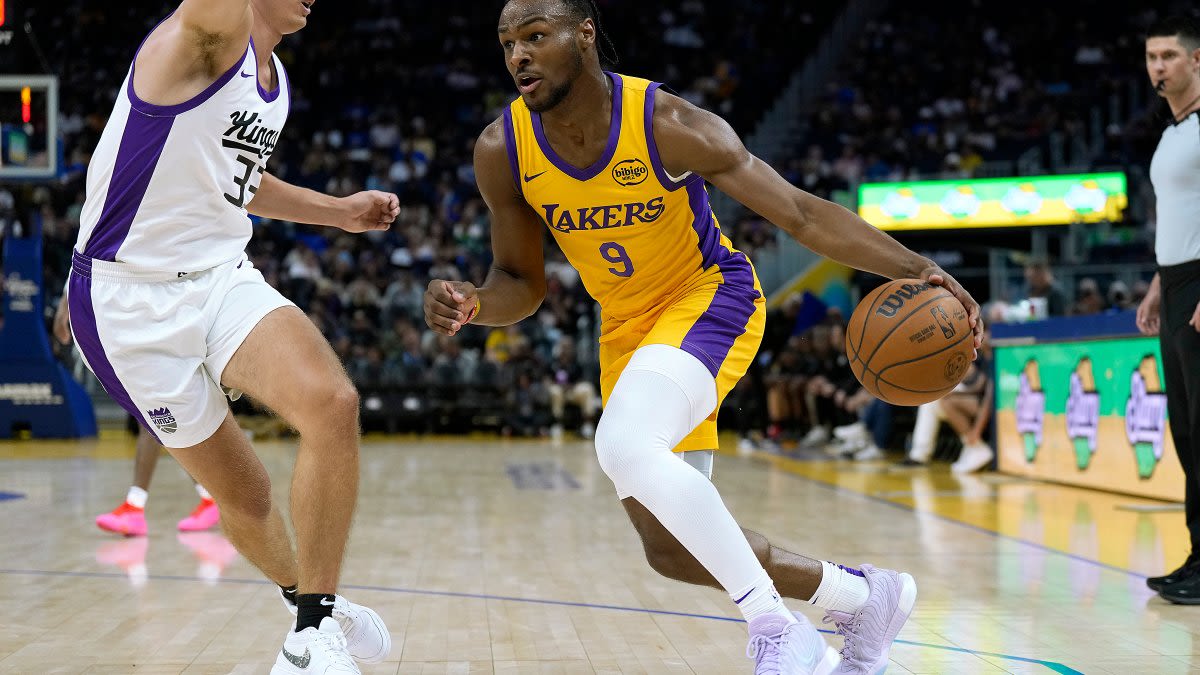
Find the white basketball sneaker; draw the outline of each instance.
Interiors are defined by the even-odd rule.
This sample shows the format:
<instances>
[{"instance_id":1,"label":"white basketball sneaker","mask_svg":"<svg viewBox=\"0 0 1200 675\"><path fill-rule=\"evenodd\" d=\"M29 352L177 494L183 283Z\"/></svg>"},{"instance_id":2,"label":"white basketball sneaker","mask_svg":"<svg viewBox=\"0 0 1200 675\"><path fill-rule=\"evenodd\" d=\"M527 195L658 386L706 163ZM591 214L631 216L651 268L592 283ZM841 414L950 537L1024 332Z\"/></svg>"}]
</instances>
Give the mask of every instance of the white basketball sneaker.
<instances>
[{"instance_id":1,"label":"white basketball sneaker","mask_svg":"<svg viewBox=\"0 0 1200 675\"><path fill-rule=\"evenodd\" d=\"M346 638L337 621L327 617L322 620L319 628L309 627L300 632L290 631L271 671L271 675L362 675L360 670L347 650Z\"/></svg>"},{"instance_id":2,"label":"white basketball sneaker","mask_svg":"<svg viewBox=\"0 0 1200 675\"><path fill-rule=\"evenodd\" d=\"M750 639L747 650L747 656L755 659L755 675L828 675L838 663L840 658L838 652L828 645L813 625L801 613L794 613L797 621L789 624L784 616L766 615L753 619L749 625Z\"/></svg>"},{"instance_id":3,"label":"white basketball sneaker","mask_svg":"<svg viewBox=\"0 0 1200 675\"><path fill-rule=\"evenodd\" d=\"M358 663L375 664L382 662L389 655L392 645L391 636L380 616L373 609L350 602L340 595L336 595L332 615L344 634L348 651ZM294 617L297 613L297 607L281 592L285 605Z\"/></svg>"}]
</instances>

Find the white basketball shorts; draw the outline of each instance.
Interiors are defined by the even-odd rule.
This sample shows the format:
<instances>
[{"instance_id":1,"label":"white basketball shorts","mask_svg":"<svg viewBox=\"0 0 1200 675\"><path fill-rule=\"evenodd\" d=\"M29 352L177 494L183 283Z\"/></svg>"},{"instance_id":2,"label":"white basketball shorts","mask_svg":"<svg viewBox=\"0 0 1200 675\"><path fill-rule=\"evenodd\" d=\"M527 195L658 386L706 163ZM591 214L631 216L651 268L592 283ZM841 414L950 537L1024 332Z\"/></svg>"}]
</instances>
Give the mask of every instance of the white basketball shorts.
<instances>
[{"instance_id":1,"label":"white basketball shorts","mask_svg":"<svg viewBox=\"0 0 1200 675\"><path fill-rule=\"evenodd\" d=\"M249 333L270 311L293 304L270 286L245 256L207 270L195 272L168 272L143 270L119 263L91 259L74 251L68 294L70 321L76 345L86 363L111 397L167 446L173 448L191 447L210 438L227 415L228 403L220 383L223 370Z\"/></svg>"}]
</instances>

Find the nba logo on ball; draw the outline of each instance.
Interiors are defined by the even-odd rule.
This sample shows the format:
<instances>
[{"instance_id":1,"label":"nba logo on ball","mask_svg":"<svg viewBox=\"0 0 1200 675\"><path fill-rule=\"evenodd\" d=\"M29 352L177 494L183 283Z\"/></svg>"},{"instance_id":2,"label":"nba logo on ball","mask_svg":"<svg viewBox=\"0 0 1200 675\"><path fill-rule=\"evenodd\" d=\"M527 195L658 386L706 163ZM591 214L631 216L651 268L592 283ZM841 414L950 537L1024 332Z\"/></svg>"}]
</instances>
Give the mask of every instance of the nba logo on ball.
<instances>
[{"instance_id":1,"label":"nba logo on ball","mask_svg":"<svg viewBox=\"0 0 1200 675\"><path fill-rule=\"evenodd\" d=\"M946 289L919 279L899 279L876 288L859 303L846 328L846 353L853 373L866 390L877 398L894 405L915 406L937 400L954 388L966 374L974 355L974 335L964 306Z\"/></svg>"},{"instance_id":2,"label":"nba logo on ball","mask_svg":"<svg viewBox=\"0 0 1200 675\"><path fill-rule=\"evenodd\" d=\"M941 329L945 338L950 339L957 333L950 320L950 318L941 306L935 306L930 310L933 315L938 325Z\"/></svg>"}]
</instances>

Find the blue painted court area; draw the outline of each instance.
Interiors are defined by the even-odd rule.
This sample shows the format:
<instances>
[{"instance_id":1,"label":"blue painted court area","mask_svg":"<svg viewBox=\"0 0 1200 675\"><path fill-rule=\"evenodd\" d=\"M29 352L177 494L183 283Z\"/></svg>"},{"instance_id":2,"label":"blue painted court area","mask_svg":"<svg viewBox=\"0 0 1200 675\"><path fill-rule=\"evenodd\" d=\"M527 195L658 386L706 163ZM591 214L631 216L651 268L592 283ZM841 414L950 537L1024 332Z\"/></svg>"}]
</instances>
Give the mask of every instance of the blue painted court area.
<instances>
[{"instance_id":1,"label":"blue painted court area","mask_svg":"<svg viewBox=\"0 0 1200 675\"><path fill-rule=\"evenodd\" d=\"M4 491L0 491L0 502L24 499L25 495L22 493Z\"/></svg>"},{"instance_id":2,"label":"blue painted court area","mask_svg":"<svg viewBox=\"0 0 1200 675\"><path fill-rule=\"evenodd\" d=\"M742 619L733 617L631 607L560 600L493 595L395 587L345 584L345 589L442 597L449 597L549 605L681 617L735 623L742 623ZM1060 663L1019 656L983 651L977 651L950 645L941 645L897 639L896 643L924 648L996 658L1045 666L1049 671L1066 675L1082 675L1082 672ZM47 570L0 569L0 575L26 576L106 578L127 581L126 575L121 573L56 571ZM211 583L215 580L205 580L199 577L176 575L148 575L149 580ZM227 578L222 578L214 581L226 584L273 585L266 580ZM829 630L819 629L825 633L834 633Z\"/></svg>"}]
</instances>

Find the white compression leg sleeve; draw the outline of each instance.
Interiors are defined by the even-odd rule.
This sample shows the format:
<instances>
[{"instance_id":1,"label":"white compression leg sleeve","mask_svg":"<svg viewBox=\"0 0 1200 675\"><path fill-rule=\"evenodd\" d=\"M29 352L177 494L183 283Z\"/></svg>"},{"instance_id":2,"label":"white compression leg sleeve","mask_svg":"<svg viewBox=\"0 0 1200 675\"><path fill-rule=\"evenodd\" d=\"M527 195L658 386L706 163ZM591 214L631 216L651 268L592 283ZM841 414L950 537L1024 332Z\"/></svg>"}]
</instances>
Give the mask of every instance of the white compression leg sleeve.
<instances>
[{"instance_id":1,"label":"white compression leg sleeve","mask_svg":"<svg viewBox=\"0 0 1200 675\"><path fill-rule=\"evenodd\" d=\"M633 497L646 507L729 593L746 592L770 580L711 481L671 450L715 409L717 400L713 376L701 361L680 349L663 345L648 345L637 350L620 376L597 427L595 441L600 465L616 486L620 498Z\"/></svg>"}]
</instances>

